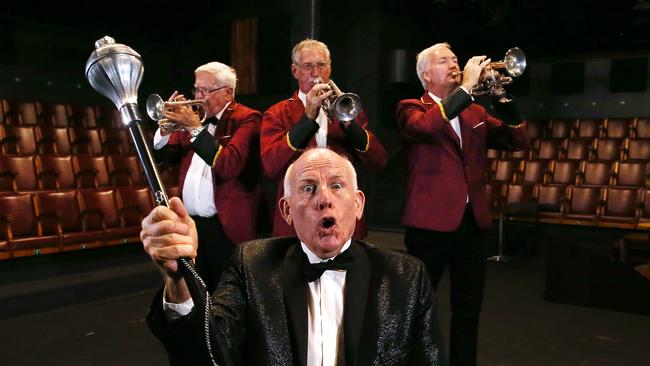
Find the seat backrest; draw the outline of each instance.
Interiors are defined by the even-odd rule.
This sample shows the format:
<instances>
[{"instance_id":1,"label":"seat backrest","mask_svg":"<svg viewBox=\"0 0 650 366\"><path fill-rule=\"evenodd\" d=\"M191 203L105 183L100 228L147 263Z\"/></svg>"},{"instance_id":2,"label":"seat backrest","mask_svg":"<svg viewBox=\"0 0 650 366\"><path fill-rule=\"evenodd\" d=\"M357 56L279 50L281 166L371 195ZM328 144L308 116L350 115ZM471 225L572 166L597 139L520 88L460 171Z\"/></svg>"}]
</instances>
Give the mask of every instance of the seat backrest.
<instances>
[{"instance_id":1,"label":"seat backrest","mask_svg":"<svg viewBox=\"0 0 650 366\"><path fill-rule=\"evenodd\" d=\"M569 203L567 206L567 213L572 213L592 215L597 215L601 196L601 188L597 187L583 187L569 186L568 191L569 198Z\"/></svg>"},{"instance_id":2,"label":"seat backrest","mask_svg":"<svg viewBox=\"0 0 650 366\"><path fill-rule=\"evenodd\" d=\"M51 155L38 155L36 158L36 164L40 189L71 189L76 187L75 177L71 155Z\"/></svg>"},{"instance_id":3,"label":"seat backrest","mask_svg":"<svg viewBox=\"0 0 650 366\"><path fill-rule=\"evenodd\" d=\"M551 161L549 164L549 168L551 172L550 179L549 183L556 184L572 185L576 183L576 175L577 177L579 163L575 161L569 160L564 161Z\"/></svg>"},{"instance_id":4,"label":"seat backrest","mask_svg":"<svg viewBox=\"0 0 650 366\"><path fill-rule=\"evenodd\" d=\"M644 162L624 161L617 164L615 171L616 171L616 185L621 186L633 186L640 187L644 186L648 172L649 163Z\"/></svg>"},{"instance_id":5,"label":"seat backrest","mask_svg":"<svg viewBox=\"0 0 650 366\"><path fill-rule=\"evenodd\" d=\"M98 127L95 118L95 113L94 108L90 106L80 105L71 105L72 114L69 118L72 125L76 127L94 128Z\"/></svg>"},{"instance_id":6,"label":"seat backrest","mask_svg":"<svg viewBox=\"0 0 650 366\"><path fill-rule=\"evenodd\" d=\"M7 125L4 129L4 143L5 153L23 155L31 155L36 153L36 140L33 126L23 126Z\"/></svg>"},{"instance_id":7,"label":"seat backrest","mask_svg":"<svg viewBox=\"0 0 650 366\"><path fill-rule=\"evenodd\" d=\"M44 125L58 127L68 127L68 120L72 112L70 106L66 104L58 103L41 103L41 109L39 112L39 118Z\"/></svg>"},{"instance_id":8,"label":"seat backrest","mask_svg":"<svg viewBox=\"0 0 650 366\"><path fill-rule=\"evenodd\" d=\"M538 204L543 205L561 205L565 200L566 186L558 185L553 185L539 184L535 186L534 193L536 197Z\"/></svg>"},{"instance_id":9,"label":"seat backrest","mask_svg":"<svg viewBox=\"0 0 650 366\"><path fill-rule=\"evenodd\" d=\"M579 119L577 122L576 132L575 133L575 137L580 138L593 139L599 137L602 126L602 121L594 119Z\"/></svg>"},{"instance_id":10,"label":"seat backrest","mask_svg":"<svg viewBox=\"0 0 650 366\"><path fill-rule=\"evenodd\" d=\"M523 164L522 174L518 177L517 182L522 183L534 184L539 183L545 183L545 177L547 169L547 160L526 160Z\"/></svg>"},{"instance_id":11,"label":"seat backrest","mask_svg":"<svg viewBox=\"0 0 650 366\"><path fill-rule=\"evenodd\" d=\"M542 120L527 120L527 131L529 138L533 139L537 139L546 137L546 130L548 127L548 121Z\"/></svg>"},{"instance_id":12,"label":"seat backrest","mask_svg":"<svg viewBox=\"0 0 650 366\"><path fill-rule=\"evenodd\" d=\"M558 158L559 153L562 142L552 139L538 139L535 147L534 158L539 159L550 160Z\"/></svg>"},{"instance_id":13,"label":"seat backrest","mask_svg":"<svg viewBox=\"0 0 650 366\"><path fill-rule=\"evenodd\" d=\"M78 193L80 211L82 215L86 214L86 221L89 229L101 229L101 220L93 211L100 211L103 216L103 220L107 228L116 227L120 227L120 221L117 212L116 204L113 189L109 188L96 190L94 189L80 189Z\"/></svg>"},{"instance_id":14,"label":"seat backrest","mask_svg":"<svg viewBox=\"0 0 650 366\"><path fill-rule=\"evenodd\" d=\"M637 138L650 138L650 118L637 118L634 123L634 137Z\"/></svg>"},{"instance_id":15,"label":"seat backrest","mask_svg":"<svg viewBox=\"0 0 650 366\"><path fill-rule=\"evenodd\" d=\"M103 154L99 130L94 128L78 127L69 128L70 140L73 147L73 152L80 154L87 154L94 155Z\"/></svg>"},{"instance_id":16,"label":"seat backrest","mask_svg":"<svg viewBox=\"0 0 650 366\"><path fill-rule=\"evenodd\" d=\"M39 153L52 153L64 155L71 154L71 145L67 127L56 127L39 125L36 129L36 136Z\"/></svg>"},{"instance_id":17,"label":"seat backrest","mask_svg":"<svg viewBox=\"0 0 650 366\"><path fill-rule=\"evenodd\" d=\"M34 125L38 123L36 103L29 101L7 101L5 105L6 110L4 111L5 115L5 123L15 125Z\"/></svg>"},{"instance_id":18,"label":"seat backrest","mask_svg":"<svg viewBox=\"0 0 650 366\"><path fill-rule=\"evenodd\" d=\"M117 186L126 185L139 185L143 183L140 164L135 155L117 155L113 154L108 156L107 162L109 174L112 180L112 183Z\"/></svg>"},{"instance_id":19,"label":"seat backrest","mask_svg":"<svg viewBox=\"0 0 650 366\"><path fill-rule=\"evenodd\" d=\"M61 225L63 232L69 232L82 231L79 213L79 209L75 190L61 192L36 192L35 197L36 215L56 215ZM55 221L51 220L43 220L43 229L44 233L56 233Z\"/></svg>"},{"instance_id":20,"label":"seat backrest","mask_svg":"<svg viewBox=\"0 0 650 366\"><path fill-rule=\"evenodd\" d=\"M31 194L13 194L11 195L0 195L0 217L9 217L12 233L15 238L22 237L37 236L34 207L33 204L33 199Z\"/></svg>"},{"instance_id":21,"label":"seat backrest","mask_svg":"<svg viewBox=\"0 0 650 366\"><path fill-rule=\"evenodd\" d=\"M642 139L629 139L625 141L625 159L628 160L650 161L650 138L644 138Z\"/></svg>"},{"instance_id":22,"label":"seat backrest","mask_svg":"<svg viewBox=\"0 0 650 366\"><path fill-rule=\"evenodd\" d=\"M514 178L515 172L519 164L519 161L509 160L497 160L493 163L495 163L495 168L493 177L491 177L491 180L496 181L507 182L511 182Z\"/></svg>"},{"instance_id":23,"label":"seat backrest","mask_svg":"<svg viewBox=\"0 0 650 366\"><path fill-rule=\"evenodd\" d=\"M534 185L528 184L509 184L506 189L505 198L504 200L506 205L508 204L534 201Z\"/></svg>"},{"instance_id":24,"label":"seat backrest","mask_svg":"<svg viewBox=\"0 0 650 366\"><path fill-rule=\"evenodd\" d=\"M592 140L582 139L569 139L566 146L565 159L570 160L584 160L588 159L593 146Z\"/></svg>"},{"instance_id":25,"label":"seat backrest","mask_svg":"<svg viewBox=\"0 0 650 366\"><path fill-rule=\"evenodd\" d=\"M102 128L100 132L103 149L106 154L130 154L134 152L132 147L132 143L127 130L125 129L106 128Z\"/></svg>"},{"instance_id":26,"label":"seat backrest","mask_svg":"<svg viewBox=\"0 0 650 366\"><path fill-rule=\"evenodd\" d=\"M600 160L615 161L620 159L621 155L621 149L622 143L620 139L614 139L604 138L596 140L595 145L595 159Z\"/></svg>"},{"instance_id":27,"label":"seat backrest","mask_svg":"<svg viewBox=\"0 0 650 366\"><path fill-rule=\"evenodd\" d=\"M584 161L580 163L580 170L579 168L580 176L579 185L602 186L607 186L610 182L613 170L612 171L613 166L612 162L602 161Z\"/></svg>"},{"instance_id":28,"label":"seat backrest","mask_svg":"<svg viewBox=\"0 0 650 366\"><path fill-rule=\"evenodd\" d=\"M550 138L557 139L564 139L568 138L572 136L572 132L575 124L575 120L565 119L554 119L549 122L550 130Z\"/></svg>"},{"instance_id":29,"label":"seat backrest","mask_svg":"<svg viewBox=\"0 0 650 366\"><path fill-rule=\"evenodd\" d=\"M630 128L632 125L632 121L627 119L606 119L603 126L603 137L608 138L623 139L629 137L630 132Z\"/></svg>"},{"instance_id":30,"label":"seat backrest","mask_svg":"<svg viewBox=\"0 0 650 366\"><path fill-rule=\"evenodd\" d=\"M0 189L5 191L14 189L7 189L15 183L15 190L22 191L33 191L38 189L35 168L35 161L34 156L14 156L0 155L0 180L2 180L1 187Z\"/></svg>"},{"instance_id":31,"label":"seat backrest","mask_svg":"<svg viewBox=\"0 0 650 366\"><path fill-rule=\"evenodd\" d=\"M602 216L626 217L631 218L636 216L640 198L640 190L638 189L611 187L606 189L605 194L605 202Z\"/></svg>"},{"instance_id":32,"label":"seat backrest","mask_svg":"<svg viewBox=\"0 0 650 366\"><path fill-rule=\"evenodd\" d=\"M77 183L79 188L104 187L109 186L109 177L106 162L106 158L102 155L95 156L82 154L73 156L73 165L74 171L77 177Z\"/></svg>"},{"instance_id":33,"label":"seat backrest","mask_svg":"<svg viewBox=\"0 0 650 366\"><path fill-rule=\"evenodd\" d=\"M126 226L138 226L144 217L149 214L153 207L153 202L151 194L147 187L141 187L123 186L117 188L117 206L125 222Z\"/></svg>"}]
</instances>

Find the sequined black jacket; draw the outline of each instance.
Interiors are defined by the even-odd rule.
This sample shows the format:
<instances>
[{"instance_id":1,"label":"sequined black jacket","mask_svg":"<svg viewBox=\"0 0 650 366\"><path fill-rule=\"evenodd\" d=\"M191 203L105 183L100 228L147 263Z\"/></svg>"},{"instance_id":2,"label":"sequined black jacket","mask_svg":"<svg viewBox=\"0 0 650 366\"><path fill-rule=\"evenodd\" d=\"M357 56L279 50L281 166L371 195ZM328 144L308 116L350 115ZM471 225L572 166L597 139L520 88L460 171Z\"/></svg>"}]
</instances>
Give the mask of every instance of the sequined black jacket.
<instances>
[{"instance_id":1,"label":"sequined black jacket","mask_svg":"<svg viewBox=\"0 0 650 366\"><path fill-rule=\"evenodd\" d=\"M254 241L238 246L232 258L231 265L224 273L220 284L212 297L213 303L212 314L227 344L217 345L228 354L236 365L307 365L307 307L308 285L302 270L302 253L297 238L274 238ZM417 259L402 253L379 248L360 241L353 241L350 248L354 257L354 267L347 272L344 299L344 333L345 365L443 365L444 361L442 338L437 321L435 296L423 264ZM162 289L153 301L148 318L149 326L165 347L172 365L210 365L203 334L202 313L196 309L186 316L169 323L165 319L162 309Z\"/></svg>"}]
</instances>

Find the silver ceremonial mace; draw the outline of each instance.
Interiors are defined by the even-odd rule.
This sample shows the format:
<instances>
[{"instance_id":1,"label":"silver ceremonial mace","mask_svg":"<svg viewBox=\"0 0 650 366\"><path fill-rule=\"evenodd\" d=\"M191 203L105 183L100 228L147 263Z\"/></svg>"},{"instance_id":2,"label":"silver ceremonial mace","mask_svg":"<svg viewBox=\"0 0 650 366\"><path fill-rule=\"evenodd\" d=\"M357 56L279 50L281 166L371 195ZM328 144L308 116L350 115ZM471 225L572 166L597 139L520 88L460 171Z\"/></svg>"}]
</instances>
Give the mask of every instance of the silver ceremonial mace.
<instances>
[{"instance_id":1,"label":"silver ceremonial mace","mask_svg":"<svg viewBox=\"0 0 650 366\"><path fill-rule=\"evenodd\" d=\"M140 125L142 118L138 109L137 92L141 82L144 69L140 55L128 46L117 43L108 35L95 42L95 49L91 54L85 66L85 76L94 89L111 100L120 113L122 121L128 128L139 159L143 167L149 185L157 205L168 206L168 199L156 168L149 148L145 141ZM192 298L197 309L204 309L205 331L207 347L212 363L216 364L213 357L208 324L214 329L214 324L211 316L209 316L210 298L203 281L197 273L192 262L189 258L179 258L179 268L186 282ZM225 365L231 363L224 360L224 353L219 344L224 346L225 342L217 342L217 352ZM215 334L218 341L222 334Z\"/></svg>"}]
</instances>

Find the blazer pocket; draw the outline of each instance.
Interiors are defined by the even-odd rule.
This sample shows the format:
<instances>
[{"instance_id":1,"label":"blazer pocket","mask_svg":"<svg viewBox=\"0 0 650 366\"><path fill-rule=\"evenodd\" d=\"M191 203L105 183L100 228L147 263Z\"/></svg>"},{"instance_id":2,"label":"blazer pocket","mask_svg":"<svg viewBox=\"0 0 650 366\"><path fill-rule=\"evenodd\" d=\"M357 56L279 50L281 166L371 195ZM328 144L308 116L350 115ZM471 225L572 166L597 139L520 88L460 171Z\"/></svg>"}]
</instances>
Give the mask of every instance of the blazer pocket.
<instances>
[{"instance_id":1,"label":"blazer pocket","mask_svg":"<svg viewBox=\"0 0 650 366\"><path fill-rule=\"evenodd\" d=\"M472 132L476 134L482 134L486 132L487 130L487 124L485 121L481 121L477 123L471 128L471 130Z\"/></svg>"}]
</instances>

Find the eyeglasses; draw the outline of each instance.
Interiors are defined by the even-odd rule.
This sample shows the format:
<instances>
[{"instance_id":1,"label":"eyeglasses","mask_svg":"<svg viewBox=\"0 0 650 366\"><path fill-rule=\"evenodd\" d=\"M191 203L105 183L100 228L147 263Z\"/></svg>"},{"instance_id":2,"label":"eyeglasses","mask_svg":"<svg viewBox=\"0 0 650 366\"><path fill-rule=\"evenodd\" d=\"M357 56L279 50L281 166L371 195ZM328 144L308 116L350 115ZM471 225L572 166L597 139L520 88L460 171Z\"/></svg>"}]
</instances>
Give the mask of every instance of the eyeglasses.
<instances>
[{"instance_id":1,"label":"eyeglasses","mask_svg":"<svg viewBox=\"0 0 650 366\"><path fill-rule=\"evenodd\" d=\"M219 90L229 87L227 86L223 86L215 89L199 88L192 88L192 90L191 90L194 95L198 95L199 93L203 95L208 95Z\"/></svg>"},{"instance_id":2,"label":"eyeglasses","mask_svg":"<svg viewBox=\"0 0 650 366\"><path fill-rule=\"evenodd\" d=\"M319 62L315 63L311 63L295 64L304 71L308 71L310 72L316 69L319 71L321 71L325 69L330 66L330 62Z\"/></svg>"}]
</instances>

